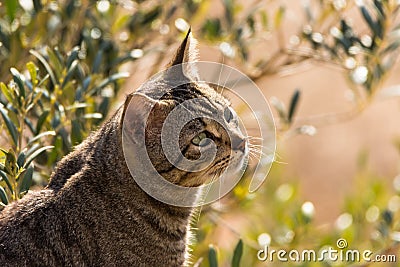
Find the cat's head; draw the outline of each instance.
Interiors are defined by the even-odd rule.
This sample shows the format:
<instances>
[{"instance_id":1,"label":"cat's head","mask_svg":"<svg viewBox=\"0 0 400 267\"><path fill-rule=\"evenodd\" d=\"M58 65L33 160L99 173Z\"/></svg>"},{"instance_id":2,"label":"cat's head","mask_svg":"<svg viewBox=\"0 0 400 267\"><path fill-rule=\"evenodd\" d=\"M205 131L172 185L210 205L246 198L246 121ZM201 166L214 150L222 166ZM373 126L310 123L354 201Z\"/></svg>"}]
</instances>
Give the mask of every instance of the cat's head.
<instances>
[{"instance_id":1,"label":"cat's head","mask_svg":"<svg viewBox=\"0 0 400 267\"><path fill-rule=\"evenodd\" d=\"M168 181L177 185L188 187L193 187L201 185L212 179L217 177L230 165L232 170L239 171L245 163L245 158L248 152L247 140L239 128L239 118L231 106L229 101L218 92L215 87L203 82L199 81L197 70L191 63L195 61L196 51L196 41L189 32L176 52L167 70L143 84L138 90L128 96L124 108L123 117L129 116L129 120L124 120L129 135L133 142L139 143L143 140L146 147L147 154L154 168ZM166 151L175 149L172 144L175 139L179 154ZM202 155L212 155L203 160ZM170 127L164 127L167 121ZM134 155L139 158L144 155Z\"/></svg>"}]
</instances>

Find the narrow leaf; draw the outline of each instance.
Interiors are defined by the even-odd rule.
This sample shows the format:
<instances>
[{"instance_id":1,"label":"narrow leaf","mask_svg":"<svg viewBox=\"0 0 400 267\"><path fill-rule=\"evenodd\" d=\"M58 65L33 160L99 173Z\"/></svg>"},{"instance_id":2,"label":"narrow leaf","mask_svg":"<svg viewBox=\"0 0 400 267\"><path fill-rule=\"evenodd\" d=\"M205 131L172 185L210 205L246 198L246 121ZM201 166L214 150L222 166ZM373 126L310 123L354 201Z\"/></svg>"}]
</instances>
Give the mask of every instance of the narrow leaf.
<instances>
[{"instance_id":1,"label":"narrow leaf","mask_svg":"<svg viewBox=\"0 0 400 267\"><path fill-rule=\"evenodd\" d=\"M33 166L30 166L24 173L24 175L22 179L22 181L20 185L20 193L22 193L28 191L31 185L32 181L33 173L34 169Z\"/></svg>"},{"instance_id":2,"label":"narrow leaf","mask_svg":"<svg viewBox=\"0 0 400 267\"><path fill-rule=\"evenodd\" d=\"M40 0L33 0L34 9L37 14L42 8L42 5Z\"/></svg>"},{"instance_id":3,"label":"narrow leaf","mask_svg":"<svg viewBox=\"0 0 400 267\"><path fill-rule=\"evenodd\" d=\"M11 68L10 71L13 77L14 82L16 83L19 89L20 97L21 95L24 99L25 98L25 94L24 81L25 80L21 73L16 69L15 68Z\"/></svg>"},{"instance_id":4,"label":"narrow leaf","mask_svg":"<svg viewBox=\"0 0 400 267\"><path fill-rule=\"evenodd\" d=\"M275 28L279 28L281 25L286 10L284 6L280 6L275 15L274 20L274 24Z\"/></svg>"},{"instance_id":5,"label":"narrow leaf","mask_svg":"<svg viewBox=\"0 0 400 267\"><path fill-rule=\"evenodd\" d=\"M75 120L72 121L71 130L71 141L72 145L75 145L81 143L83 139L81 126L80 125L79 121Z\"/></svg>"},{"instance_id":6,"label":"narrow leaf","mask_svg":"<svg viewBox=\"0 0 400 267\"><path fill-rule=\"evenodd\" d=\"M120 79L126 78L129 77L129 73L125 72L120 72L122 73L116 73L107 78L103 80L94 88L88 92L89 97L90 96L93 95L97 92L103 88L107 85Z\"/></svg>"},{"instance_id":7,"label":"narrow leaf","mask_svg":"<svg viewBox=\"0 0 400 267\"><path fill-rule=\"evenodd\" d=\"M376 8L378 11L379 16L383 19L386 17L385 11L384 10L383 5L381 1L382 0L374 0L374 4Z\"/></svg>"},{"instance_id":8,"label":"narrow leaf","mask_svg":"<svg viewBox=\"0 0 400 267\"><path fill-rule=\"evenodd\" d=\"M14 22L13 21L15 17L15 14L17 10L18 6L18 2L15 0L5 0L5 4L8 17L10 22Z\"/></svg>"},{"instance_id":9,"label":"narrow leaf","mask_svg":"<svg viewBox=\"0 0 400 267\"><path fill-rule=\"evenodd\" d=\"M37 85L38 82L37 77L37 67L34 63L30 61L30 62L27 63L26 66L30 75L32 83L34 84L32 85Z\"/></svg>"},{"instance_id":10,"label":"narrow leaf","mask_svg":"<svg viewBox=\"0 0 400 267\"><path fill-rule=\"evenodd\" d=\"M23 152L21 152L18 157L17 160L17 164L20 168L21 167L24 165L25 157L25 153Z\"/></svg>"},{"instance_id":11,"label":"narrow leaf","mask_svg":"<svg viewBox=\"0 0 400 267\"><path fill-rule=\"evenodd\" d=\"M63 69L62 64L59 58L53 49L47 47L46 52L47 50L48 59L49 57L48 62L52 66L56 77L61 77L62 69Z\"/></svg>"},{"instance_id":12,"label":"narrow leaf","mask_svg":"<svg viewBox=\"0 0 400 267\"><path fill-rule=\"evenodd\" d=\"M54 86L55 85L57 84L57 80L55 75L51 67L47 61L41 54L36 51L32 49L29 52L34 56L42 63L50 77L51 80Z\"/></svg>"},{"instance_id":13,"label":"narrow leaf","mask_svg":"<svg viewBox=\"0 0 400 267\"><path fill-rule=\"evenodd\" d=\"M298 90L296 90L293 95L291 99L290 105L289 107L288 118L288 122L291 123L294 115L297 108L297 106L300 96L300 91Z\"/></svg>"},{"instance_id":14,"label":"narrow leaf","mask_svg":"<svg viewBox=\"0 0 400 267\"><path fill-rule=\"evenodd\" d=\"M8 203L7 195L3 187L0 186L0 198L1 202L7 205Z\"/></svg>"},{"instance_id":15,"label":"narrow leaf","mask_svg":"<svg viewBox=\"0 0 400 267\"><path fill-rule=\"evenodd\" d=\"M102 119L103 117L104 116L100 113L88 113L84 115L83 118L88 119Z\"/></svg>"},{"instance_id":16,"label":"narrow leaf","mask_svg":"<svg viewBox=\"0 0 400 267\"><path fill-rule=\"evenodd\" d=\"M243 253L243 241L240 239L235 248L234 251L232 262L232 267L239 267L240 265L241 258Z\"/></svg>"},{"instance_id":17,"label":"narrow leaf","mask_svg":"<svg viewBox=\"0 0 400 267\"><path fill-rule=\"evenodd\" d=\"M208 258L209 260L209 266L212 267L218 267L217 254L217 252L213 245L210 245L209 248Z\"/></svg>"},{"instance_id":18,"label":"narrow leaf","mask_svg":"<svg viewBox=\"0 0 400 267\"><path fill-rule=\"evenodd\" d=\"M4 180L11 193L15 192L14 191L12 186L8 178L6 173L2 171L0 171L1 180Z\"/></svg>"},{"instance_id":19,"label":"narrow leaf","mask_svg":"<svg viewBox=\"0 0 400 267\"><path fill-rule=\"evenodd\" d=\"M0 87L3 94L9 103L13 103L13 98L10 92L11 88L10 90L2 81L0 84Z\"/></svg>"},{"instance_id":20,"label":"narrow leaf","mask_svg":"<svg viewBox=\"0 0 400 267\"><path fill-rule=\"evenodd\" d=\"M76 60L74 61L73 61L64 78L63 83L62 83L61 87L62 89L71 78L73 74L74 74L79 62L80 61Z\"/></svg>"},{"instance_id":21,"label":"narrow leaf","mask_svg":"<svg viewBox=\"0 0 400 267\"><path fill-rule=\"evenodd\" d=\"M67 68L70 69L71 65L74 61L78 59L79 51L79 46L75 46L69 53L66 64Z\"/></svg>"},{"instance_id":22,"label":"narrow leaf","mask_svg":"<svg viewBox=\"0 0 400 267\"><path fill-rule=\"evenodd\" d=\"M30 140L29 141L27 145L28 146L42 138L42 137L47 136L54 136L56 135L55 131L45 131L47 132L42 132L44 133L39 134Z\"/></svg>"},{"instance_id":23,"label":"narrow leaf","mask_svg":"<svg viewBox=\"0 0 400 267\"><path fill-rule=\"evenodd\" d=\"M28 157L25 164L24 163L24 168L27 168L33 160L37 157L43 152L48 149L51 149L55 146L44 146L46 147L42 147L37 150Z\"/></svg>"},{"instance_id":24,"label":"narrow leaf","mask_svg":"<svg viewBox=\"0 0 400 267\"><path fill-rule=\"evenodd\" d=\"M5 168L10 175L15 175L17 171L16 164L16 160L14 152L11 148L7 153L6 156L5 164Z\"/></svg>"},{"instance_id":25,"label":"narrow leaf","mask_svg":"<svg viewBox=\"0 0 400 267\"><path fill-rule=\"evenodd\" d=\"M40 116L37 122L36 127L36 134L38 134L41 130L43 125L46 120L48 115L49 115L49 111L47 110L43 112Z\"/></svg>"},{"instance_id":26,"label":"narrow leaf","mask_svg":"<svg viewBox=\"0 0 400 267\"><path fill-rule=\"evenodd\" d=\"M18 144L18 134L17 130L15 126L12 122L7 114L7 111L2 107L0 107L0 112L7 127L8 131L9 132L15 146L19 145Z\"/></svg>"},{"instance_id":27,"label":"narrow leaf","mask_svg":"<svg viewBox=\"0 0 400 267\"><path fill-rule=\"evenodd\" d=\"M360 9L364 19L367 23L372 32L375 36L381 36L382 34L379 24L373 20L373 19L368 11L365 6L361 6Z\"/></svg>"},{"instance_id":28,"label":"narrow leaf","mask_svg":"<svg viewBox=\"0 0 400 267\"><path fill-rule=\"evenodd\" d=\"M101 65L103 58L103 53L104 55L103 49L100 49L97 53L92 66L92 73L99 73L100 68L102 64Z\"/></svg>"}]
</instances>

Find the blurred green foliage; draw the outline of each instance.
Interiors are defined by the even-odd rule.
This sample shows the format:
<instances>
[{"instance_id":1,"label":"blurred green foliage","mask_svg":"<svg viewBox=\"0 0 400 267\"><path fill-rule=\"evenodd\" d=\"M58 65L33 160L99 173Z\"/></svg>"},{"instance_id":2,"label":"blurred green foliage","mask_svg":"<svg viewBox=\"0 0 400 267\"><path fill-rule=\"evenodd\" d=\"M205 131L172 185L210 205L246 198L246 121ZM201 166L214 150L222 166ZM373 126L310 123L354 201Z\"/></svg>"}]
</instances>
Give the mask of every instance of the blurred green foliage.
<instances>
[{"instance_id":1,"label":"blurred green foliage","mask_svg":"<svg viewBox=\"0 0 400 267\"><path fill-rule=\"evenodd\" d=\"M286 1L271 0L248 3L231 0L150 1L106 0L97 1L73 0L54 1L42 0L7 0L0 3L0 111L1 115L0 158L0 202L3 206L22 197L32 185L43 187L58 160L68 153L106 118L127 74L123 71L142 58L156 56L153 74L165 60L168 48L177 42L178 33L186 32L190 23L196 29L195 34L201 41L217 46L221 54L221 62L225 57L240 66L244 72L255 80L308 61L324 62L341 68L354 94L355 111L361 111L373 99L398 58L400 42L399 2L392 0L356 1L304 1L304 22L298 28L297 34L285 41L287 10ZM268 184L255 194L248 194L246 178L220 203L203 208L198 219L193 258L194 266L258 266L257 251L268 243L272 248L295 249L319 249L326 246L334 246L339 238L345 238L349 243L349 247L397 254L400 240L400 177L394 181L394 190L360 164L360 169L355 192L346 199L343 213L336 222L334 229L323 229L315 226L313 203L301 200L296 180L284 180L281 165L273 165ZM287 106L276 97L271 102L277 112L279 137L286 136L288 132L312 135L315 130L311 125L292 129L292 122L301 101L301 93L296 89ZM218 241L220 227L229 230L224 235L233 240L229 251L213 245ZM322 263L285 263L285 266L333 266L332 262L326 261ZM243 223L239 231L225 222L225 217L233 217ZM275 42L277 49L260 53L254 47L267 44ZM357 23L349 19L348 13L359 15ZM208 13L215 6L222 11ZM267 266L282 266L278 261Z\"/></svg>"}]
</instances>

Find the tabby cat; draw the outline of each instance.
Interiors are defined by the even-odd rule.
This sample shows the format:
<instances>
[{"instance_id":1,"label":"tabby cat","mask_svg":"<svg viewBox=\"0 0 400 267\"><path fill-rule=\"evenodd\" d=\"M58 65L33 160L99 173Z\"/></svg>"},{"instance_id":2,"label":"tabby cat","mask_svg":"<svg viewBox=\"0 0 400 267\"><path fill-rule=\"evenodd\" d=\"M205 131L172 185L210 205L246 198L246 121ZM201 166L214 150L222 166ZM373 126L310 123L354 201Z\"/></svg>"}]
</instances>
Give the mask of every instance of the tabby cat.
<instances>
[{"instance_id":1,"label":"tabby cat","mask_svg":"<svg viewBox=\"0 0 400 267\"><path fill-rule=\"evenodd\" d=\"M158 100L153 98L164 84L153 80L142 85L138 91L128 95L125 102L101 128L93 133L71 153L62 159L52 175L48 186L42 191L31 191L22 199L7 206L0 214L0 266L185 266L189 264L188 244L190 223L193 208L168 205L155 199L143 191L133 178L127 165L122 146L122 132L124 117L128 111L127 107L130 103L134 108L129 110L131 117L135 118L130 126L133 135L138 134L134 131L145 123L145 135L148 154L155 169L169 182L183 186L192 187L201 185L230 162L234 161L240 165L247 148L246 139L237 127L236 117L227 100L208 85L198 83L187 76L187 83L177 88L172 88ZM199 157L200 147L207 149L208 142L200 142L204 139L211 139L217 147L216 157L207 169L195 172L184 171L174 167L162 153L160 136L162 124L169 112L185 100L201 97L208 98L211 104L207 108L214 114L223 118L230 127L235 140L231 142L227 132L217 123L209 119L194 119L183 128L180 137L181 152L187 159L195 159ZM195 38L189 32L172 59L170 66L175 66L193 60ZM144 104L157 101L145 122L141 111ZM231 157L231 149L238 152Z\"/></svg>"}]
</instances>

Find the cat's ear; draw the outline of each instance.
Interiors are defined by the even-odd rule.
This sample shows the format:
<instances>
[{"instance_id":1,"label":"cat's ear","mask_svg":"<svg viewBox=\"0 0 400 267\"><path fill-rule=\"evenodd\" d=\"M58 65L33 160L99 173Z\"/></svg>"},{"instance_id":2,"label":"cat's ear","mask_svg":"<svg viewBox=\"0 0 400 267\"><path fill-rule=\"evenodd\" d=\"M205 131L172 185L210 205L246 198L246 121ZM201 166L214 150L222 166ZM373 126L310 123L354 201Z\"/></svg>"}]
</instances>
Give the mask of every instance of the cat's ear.
<instances>
[{"instance_id":1,"label":"cat's ear","mask_svg":"<svg viewBox=\"0 0 400 267\"><path fill-rule=\"evenodd\" d=\"M183 63L187 63L194 62L198 60L198 51L197 46L198 42L197 41L193 36L191 30L192 29L189 29L184 39L175 53L169 65L169 66L173 66L178 65Z\"/></svg>"},{"instance_id":2,"label":"cat's ear","mask_svg":"<svg viewBox=\"0 0 400 267\"><path fill-rule=\"evenodd\" d=\"M175 53L172 59L166 67L175 67L172 69L175 69L172 73L175 75L183 74L185 76L191 79L198 79L198 72L194 64L198 59L198 51L197 47L198 43L196 39L192 35L191 29L190 28L184 39ZM180 70L180 73L176 73L176 70Z\"/></svg>"},{"instance_id":3,"label":"cat's ear","mask_svg":"<svg viewBox=\"0 0 400 267\"><path fill-rule=\"evenodd\" d=\"M169 110L169 106L166 102L162 101L155 100L149 97L144 94L135 92L127 96L123 108L122 119L121 117L123 128L123 134L127 134L131 139L138 142L142 140L145 130L149 123L153 126L162 125L163 121L163 115L168 114Z\"/></svg>"}]
</instances>

